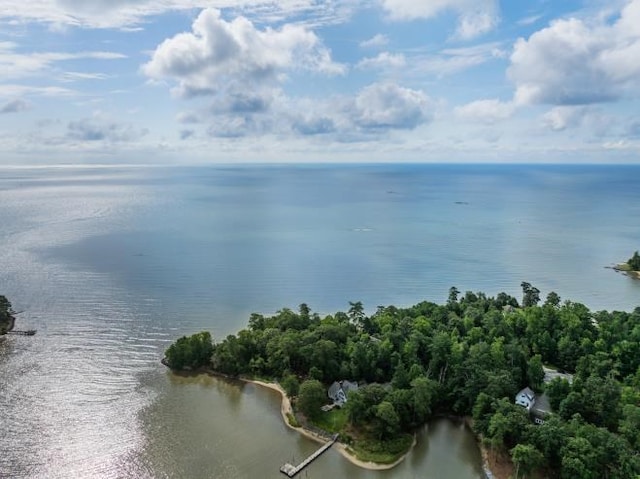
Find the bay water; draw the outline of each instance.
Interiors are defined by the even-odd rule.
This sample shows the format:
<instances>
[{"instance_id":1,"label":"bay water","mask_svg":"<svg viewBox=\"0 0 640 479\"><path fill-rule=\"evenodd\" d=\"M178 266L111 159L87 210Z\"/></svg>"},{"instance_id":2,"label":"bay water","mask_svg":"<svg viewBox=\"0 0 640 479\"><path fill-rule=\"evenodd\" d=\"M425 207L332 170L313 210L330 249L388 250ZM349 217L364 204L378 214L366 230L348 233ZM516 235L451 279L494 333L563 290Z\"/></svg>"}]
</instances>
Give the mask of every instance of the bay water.
<instances>
[{"instance_id":1,"label":"bay water","mask_svg":"<svg viewBox=\"0 0 640 479\"><path fill-rule=\"evenodd\" d=\"M244 328L251 312L270 313L305 302L322 315L348 309L348 301L362 301L369 313L379 305L408 306L423 300L444 302L450 286L495 295L502 291L520 297L521 281L596 309L630 310L640 305L640 282L606 268L640 250L640 166L428 165L254 166L0 168L0 290L19 311L18 328L39 330L35 337L0 337L0 477L37 478L235 478L278 477L280 464L300 460L318 446L283 425L277 393L254 386L202 376L188 378L172 375L159 362L166 347L179 336L208 329L218 339ZM418 446L398 468L385 472L365 471L354 466L331 450L306 471L307 477L404 478L478 478L482 474L478 449L466 428L440 419L419 433Z\"/></svg>"}]
</instances>

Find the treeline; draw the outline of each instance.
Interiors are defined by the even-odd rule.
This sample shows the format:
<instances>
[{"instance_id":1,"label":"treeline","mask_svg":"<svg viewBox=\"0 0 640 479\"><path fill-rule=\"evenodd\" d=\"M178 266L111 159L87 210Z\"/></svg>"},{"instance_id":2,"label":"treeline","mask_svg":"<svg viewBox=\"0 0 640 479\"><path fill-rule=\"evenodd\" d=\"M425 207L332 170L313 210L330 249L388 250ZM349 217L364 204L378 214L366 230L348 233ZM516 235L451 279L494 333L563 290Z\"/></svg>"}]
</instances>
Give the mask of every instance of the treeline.
<instances>
[{"instance_id":1,"label":"treeline","mask_svg":"<svg viewBox=\"0 0 640 479\"><path fill-rule=\"evenodd\" d=\"M201 332L188 337L184 336L180 338L165 351L165 357L163 362L172 369L181 370L193 370L204 367L209 367L213 351L213 346L210 332Z\"/></svg>"},{"instance_id":2,"label":"treeline","mask_svg":"<svg viewBox=\"0 0 640 479\"><path fill-rule=\"evenodd\" d=\"M517 299L502 292L495 297L451 288L446 304L423 302L408 308L381 305L370 317L360 302L350 303L349 311L321 317L302 303L297 312L285 308L272 316L252 314L247 328L212 346L211 368L226 374L277 378L292 395L299 394L298 401L312 417L322 399L319 389L344 378L367 385L350 394L346 407L348 424L345 429L361 438L392 443L439 413L474 417L474 428L492 448L509 452L521 474L539 468L548 477L629 479L640 475L640 308L627 312L591 312L585 305L562 300L553 292L542 302L539 289L522 282L523 294L520 305ZM525 385L541 392L545 387L556 413L540 426L533 425L524 408L514 405L515 394ZM561 378L545 386L543 364L574 374L572 385Z\"/></svg>"},{"instance_id":3,"label":"treeline","mask_svg":"<svg viewBox=\"0 0 640 479\"><path fill-rule=\"evenodd\" d=\"M636 250L634 254L627 262L627 265L634 271L640 271L640 254Z\"/></svg>"}]
</instances>

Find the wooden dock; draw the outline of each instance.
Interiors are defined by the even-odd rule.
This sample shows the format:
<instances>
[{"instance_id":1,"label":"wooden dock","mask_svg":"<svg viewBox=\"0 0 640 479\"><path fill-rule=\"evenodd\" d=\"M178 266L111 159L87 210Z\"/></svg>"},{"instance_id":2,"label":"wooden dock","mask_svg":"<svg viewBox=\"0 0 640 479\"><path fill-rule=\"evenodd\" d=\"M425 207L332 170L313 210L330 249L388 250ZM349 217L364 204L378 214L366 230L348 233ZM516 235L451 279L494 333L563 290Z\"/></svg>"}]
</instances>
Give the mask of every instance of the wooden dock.
<instances>
[{"instance_id":1,"label":"wooden dock","mask_svg":"<svg viewBox=\"0 0 640 479\"><path fill-rule=\"evenodd\" d=\"M32 336L36 334L37 330L11 330L13 331L8 331L7 334L19 335L26 336Z\"/></svg>"},{"instance_id":2,"label":"wooden dock","mask_svg":"<svg viewBox=\"0 0 640 479\"><path fill-rule=\"evenodd\" d=\"M338 434L335 434L332 439L317 450L313 454L306 458L303 462L296 466L289 463L284 464L279 471L291 478L295 476L310 464L333 445L338 439Z\"/></svg>"}]
</instances>

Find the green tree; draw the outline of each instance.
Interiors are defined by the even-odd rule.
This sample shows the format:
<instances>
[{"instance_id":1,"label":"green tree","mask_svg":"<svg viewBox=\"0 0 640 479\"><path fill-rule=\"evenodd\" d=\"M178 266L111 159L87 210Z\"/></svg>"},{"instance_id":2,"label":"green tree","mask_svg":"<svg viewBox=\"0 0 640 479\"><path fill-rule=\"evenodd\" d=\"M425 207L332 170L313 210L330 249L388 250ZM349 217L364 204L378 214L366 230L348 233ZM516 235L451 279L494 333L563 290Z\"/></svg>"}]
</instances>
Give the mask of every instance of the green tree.
<instances>
[{"instance_id":1,"label":"green tree","mask_svg":"<svg viewBox=\"0 0 640 479\"><path fill-rule=\"evenodd\" d=\"M400 424L400 418L392 403L388 401L383 401L375 407L375 416L378 421L378 434L380 439L386 439L394 437L398 433Z\"/></svg>"},{"instance_id":2,"label":"green tree","mask_svg":"<svg viewBox=\"0 0 640 479\"><path fill-rule=\"evenodd\" d=\"M623 417L620 423L619 429L620 433L635 450L640 450L640 407L632 404L626 404L623 409Z\"/></svg>"},{"instance_id":3,"label":"green tree","mask_svg":"<svg viewBox=\"0 0 640 479\"><path fill-rule=\"evenodd\" d=\"M540 293L539 289L533 286L527 282L522 282L521 286L523 293L522 307L527 307L536 306L540 299Z\"/></svg>"},{"instance_id":4,"label":"green tree","mask_svg":"<svg viewBox=\"0 0 640 479\"><path fill-rule=\"evenodd\" d=\"M553 307L557 307L560 305L561 299L559 295L555 292L554 293L553 291L548 294L546 298L545 305L548 305Z\"/></svg>"},{"instance_id":5,"label":"green tree","mask_svg":"<svg viewBox=\"0 0 640 479\"><path fill-rule=\"evenodd\" d=\"M325 389L319 380L306 380L300 386L297 404L300 411L307 417L313 420L320 415L322 405L327 402L327 398Z\"/></svg>"},{"instance_id":6,"label":"green tree","mask_svg":"<svg viewBox=\"0 0 640 479\"><path fill-rule=\"evenodd\" d=\"M515 479L519 479L521 473L524 478L544 462L544 458L541 452L533 446L529 444L519 444L512 448L510 452L512 460L516 467L515 475Z\"/></svg>"},{"instance_id":7,"label":"green tree","mask_svg":"<svg viewBox=\"0 0 640 479\"><path fill-rule=\"evenodd\" d=\"M567 397L571 390L571 386L567 380L560 377L556 377L545 385L545 391L549 399L549 402L553 411L558 411L560 407L561 402Z\"/></svg>"},{"instance_id":8,"label":"green tree","mask_svg":"<svg viewBox=\"0 0 640 479\"><path fill-rule=\"evenodd\" d=\"M419 377L411 382L411 390L413 397L413 410L416 424L423 424L430 418L435 397L436 397L439 386L436 382L425 377Z\"/></svg>"},{"instance_id":9,"label":"green tree","mask_svg":"<svg viewBox=\"0 0 640 479\"><path fill-rule=\"evenodd\" d=\"M627 262L630 268L634 271L640 271L640 254L636 250L633 255Z\"/></svg>"},{"instance_id":10,"label":"green tree","mask_svg":"<svg viewBox=\"0 0 640 479\"><path fill-rule=\"evenodd\" d=\"M214 348L213 347L211 336L209 332L200 332L188 337L184 336L180 338L165 351L165 362L170 368L178 370L185 369L196 369L200 367L209 365Z\"/></svg>"},{"instance_id":11,"label":"green tree","mask_svg":"<svg viewBox=\"0 0 640 479\"><path fill-rule=\"evenodd\" d=\"M542 389L543 382L545 374L544 372L541 355L538 354L531 357L528 362L527 372L527 376L530 385L534 390L539 391Z\"/></svg>"},{"instance_id":12,"label":"green tree","mask_svg":"<svg viewBox=\"0 0 640 479\"><path fill-rule=\"evenodd\" d=\"M285 376L281 382L283 388L289 397L297 396L300 388L300 384L297 377L292 374L288 374L290 375Z\"/></svg>"}]
</instances>

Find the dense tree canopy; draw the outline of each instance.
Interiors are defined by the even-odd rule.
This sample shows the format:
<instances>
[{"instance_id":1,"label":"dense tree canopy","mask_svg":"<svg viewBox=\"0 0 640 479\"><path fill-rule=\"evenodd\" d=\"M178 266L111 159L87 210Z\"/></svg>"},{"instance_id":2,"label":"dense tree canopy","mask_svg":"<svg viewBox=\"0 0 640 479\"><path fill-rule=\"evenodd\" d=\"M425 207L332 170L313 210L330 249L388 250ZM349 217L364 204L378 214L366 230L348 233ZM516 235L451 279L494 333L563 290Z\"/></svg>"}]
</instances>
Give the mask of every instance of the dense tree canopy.
<instances>
[{"instance_id":1,"label":"dense tree canopy","mask_svg":"<svg viewBox=\"0 0 640 479\"><path fill-rule=\"evenodd\" d=\"M169 347L165 353L165 360L168 366L174 369L195 369L200 367L209 365L213 349L212 339L209 332L201 332L188 337L182 337Z\"/></svg>"},{"instance_id":2,"label":"dense tree canopy","mask_svg":"<svg viewBox=\"0 0 640 479\"><path fill-rule=\"evenodd\" d=\"M515 298L501 292L496 298L452 288L445 305L423 302L410 307L381 306L369 317L360 302L349 303L349 311L321 317L302 304L298 313L286 308L271 316L252 314L248 328L214 345L210 356L213 369L226 374L268 377L280 380L292 394L299 387L299 402L312 417L322 399L327 402L326 387L334 381L345 379L360 382L360 390L350 393L345 409L351 429L364 431L377 440L389 441L424 424L435 413L473 416L475 430L483 436L489 446L511 453L521 477L534 469L543 469L547 478L632 477L640 474L640 460L638 456L640 417L640 307L631 312L593 312L581 304L562 300L554 292L540 305L540 290L523 281L523 308ZM525 409L514 404L515 393L526 385L538 390L547 389L554 413L542 426L533 425ZM560 380L544 385L543 363L575 375L572 383Z\"/></svg>"},{"instance_id":3,"label":"dense tree canopy","mask_svg":"<svg viewBox=\"0 0 640 479\"><path fill-rule=\"evenodd\" d=\"M637 250L635 252L631 258L627 261L627 263L632 270L635 271L640 271L640 255Z\"/></svg>"}]
</instances>

